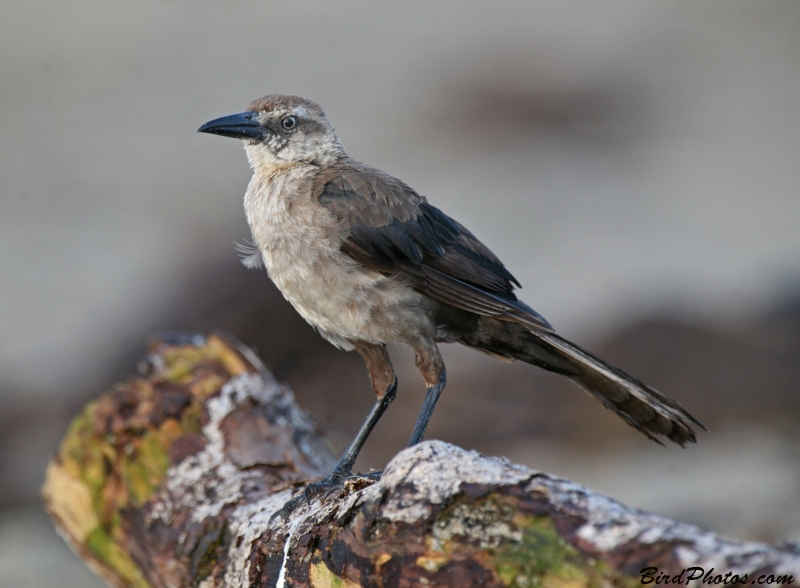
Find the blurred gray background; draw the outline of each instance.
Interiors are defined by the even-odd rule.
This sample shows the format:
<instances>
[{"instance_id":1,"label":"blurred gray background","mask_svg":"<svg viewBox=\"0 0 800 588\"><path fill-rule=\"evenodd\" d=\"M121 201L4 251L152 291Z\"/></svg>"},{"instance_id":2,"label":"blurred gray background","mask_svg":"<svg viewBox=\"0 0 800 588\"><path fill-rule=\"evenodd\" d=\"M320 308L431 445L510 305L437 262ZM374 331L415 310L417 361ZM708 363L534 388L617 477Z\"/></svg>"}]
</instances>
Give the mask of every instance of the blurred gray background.
<instances>
[{"instance_id":1,"label":"blurred gray background","mask_svg":"<svg viewBox=\"0 0 800 588\"><path fill-rule=\"evenodd\" d=\"M252 99L274 92L299 94L322 103L352 155L405 180L487 242L525 286L520 295L565 334L681 401L711 430L689 449L656 447L571 385L529 366L503 364L468 350L446 348L449 382L428 435L571 478L636 506L690 521L739 539L800 541L800 15L799 2L582 0L404 3L142 0L138 2L2 0L0 11L0 586L100 586L57 536L39 507L37 492L47 460L80 405L134 370L148 334L158 329L227 330L256 349L343 448L374 400L360 358L325 344L288 306L263 274L241 268L232 244L248 237L241 201L250 174L239 142L195 133L202 122L239 111ZM401 382L399 396L359 460L360 468L381 467L408 439L424 390L407 351L393 350Z\"/></svg>"}]
</instances>

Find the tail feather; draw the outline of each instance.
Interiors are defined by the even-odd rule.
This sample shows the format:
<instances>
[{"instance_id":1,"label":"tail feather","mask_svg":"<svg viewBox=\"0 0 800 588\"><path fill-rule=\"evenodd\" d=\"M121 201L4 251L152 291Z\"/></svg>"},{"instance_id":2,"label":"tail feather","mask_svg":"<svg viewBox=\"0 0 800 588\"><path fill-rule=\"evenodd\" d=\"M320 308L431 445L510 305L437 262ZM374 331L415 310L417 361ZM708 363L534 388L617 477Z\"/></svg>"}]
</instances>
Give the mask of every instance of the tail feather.
<instances>
[{"instance_id":1,"label":"tail feather","mask_svg":"<svg viewBox=\"0 0 800 588\"><path fill-rule=\"evenodd\" d=\"M658 436L663 436L682 446L696 442L692 424L706 430L703 425L677 402L580 347L553 333L533 334L546 345L560 354L571 359L577 364L578 374L569 378L575 382L589 394L597 399L607 408L615 412L630 425L643 433L656 442L660 443Z\"/></svg>"},{"instance_id":2,"label":"tail feather","mask_svg":"<svg viewBox=\"0 0 800 588\"><path fill-rule=\"evenodd\" d=\"M520 360L566 376L636 429L661 445L660 437L664 437L682 446L696 441L693 425L705 430L704 426L677 402L575 344L552 332L532 330L527 326L507 321L484 319L477 330L462 339L463 343L500 357Z\"/></svg>"}]
</instances>

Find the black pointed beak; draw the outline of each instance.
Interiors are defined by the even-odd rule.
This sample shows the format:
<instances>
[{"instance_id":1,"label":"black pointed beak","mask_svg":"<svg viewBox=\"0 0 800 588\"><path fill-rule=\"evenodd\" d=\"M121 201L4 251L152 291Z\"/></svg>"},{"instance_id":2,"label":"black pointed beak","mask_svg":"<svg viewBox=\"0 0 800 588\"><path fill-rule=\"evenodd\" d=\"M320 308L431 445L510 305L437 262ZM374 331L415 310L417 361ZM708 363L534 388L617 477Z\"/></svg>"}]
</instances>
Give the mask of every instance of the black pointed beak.
<instances>
[{"instance_id":1,"label":"black pointed beak","mask_svg":"<svg viewBox=\"0 0 800 588\"><path fill-rule=\"evenodd\" d=\"M259 124L256 113L252 112L244 112L237 114L231 115L219 118L206 123L199 128L198 132L214 134L234 138L256 140L263 140L270 134L269 130Z\"/></svg>"}]
</instances>

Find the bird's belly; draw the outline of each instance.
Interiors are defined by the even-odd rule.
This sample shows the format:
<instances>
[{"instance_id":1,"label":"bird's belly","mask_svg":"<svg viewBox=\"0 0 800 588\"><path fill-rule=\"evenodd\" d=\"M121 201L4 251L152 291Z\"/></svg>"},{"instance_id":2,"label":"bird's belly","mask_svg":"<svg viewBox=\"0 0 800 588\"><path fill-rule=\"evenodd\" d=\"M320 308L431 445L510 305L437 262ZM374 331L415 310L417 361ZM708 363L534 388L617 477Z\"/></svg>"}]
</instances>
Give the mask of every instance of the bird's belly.
<instances>
[{"instance_id":1,"label":"bird's belly","mask_svg":"<svg viewBox=\"0 0 800 588\"><path fill-rule=\"evenodd\" d=\"M341 347L351 347L346 341L364 341L372 343L408 343L421 336L432 336L436 332L429 319L428 300L403 283L365 268L340 251L342 228L329 212L304 194L310 195L310 188L303 188L303 170L292 176L275 176L264 184L254 177L245 198L245 208L254 240L260 249L270 277L284 296L307 321L318 329L331 342Z\"/></svg>"},{"instance_id":2,"label":"bird's belly","mask_svg":"<svg viewBox=\"0 0 800 588\"><path fill-rule=\"evenodd\" d=\"M341 347L351 347L345 342L358 340L373 343L408 343L419 335L431 330L427 316L425 299L409 287L395 280L359 266L321 235L309 235L304 239L292 238L262 250L269 275L284 296L307 321L320 330L327 339Z\"/></svg>"}]
</instances>

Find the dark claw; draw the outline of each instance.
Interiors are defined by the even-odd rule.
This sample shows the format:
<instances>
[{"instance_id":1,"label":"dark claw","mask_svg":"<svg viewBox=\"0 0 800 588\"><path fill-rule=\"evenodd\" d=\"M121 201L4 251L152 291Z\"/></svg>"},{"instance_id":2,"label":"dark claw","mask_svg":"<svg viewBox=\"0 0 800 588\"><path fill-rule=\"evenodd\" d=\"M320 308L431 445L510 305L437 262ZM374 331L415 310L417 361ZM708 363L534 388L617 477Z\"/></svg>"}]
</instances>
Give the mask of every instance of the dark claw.
<instances>
[{"instance_id":1,"label":"dark claw","mask_svg":"<svg viewBox=\"0 0 800 588\"><path fill-rule=\"evenodd\" d=\"M308 505L314 497L323 496L323 499L327 499L338 490L343 488L345 480L350 476L349 472L334 471L330 476L320 481L311 483L307 485L302 494Z\"/></svg>"},{"instance_id":2,"label":"dark claw","mask_svg":"<svg viewBox=\"0 0 800 588\"><path fill-rule=\"evenodd\" d=\"M303 491L291 499L278 511L272 517L279 517L285 520L303 503L310 504L312 499L322 496L324 502L340 491L353 492L369 486L380 480L383 471L371 472L367 474L355 474L338 470L334 470L330 476L322 480L308 484Z\"/></svg>"}]
</instances>

